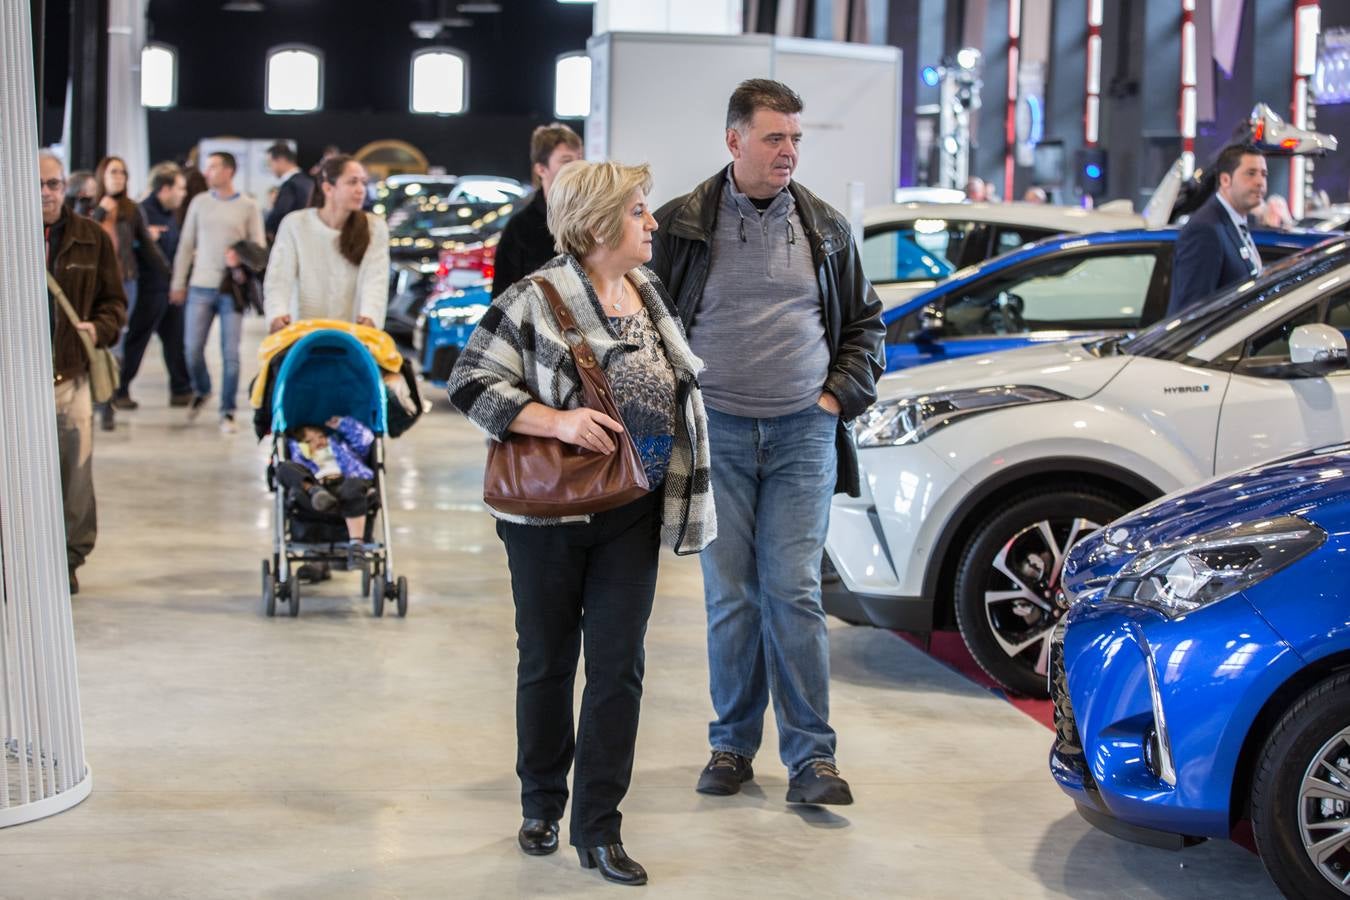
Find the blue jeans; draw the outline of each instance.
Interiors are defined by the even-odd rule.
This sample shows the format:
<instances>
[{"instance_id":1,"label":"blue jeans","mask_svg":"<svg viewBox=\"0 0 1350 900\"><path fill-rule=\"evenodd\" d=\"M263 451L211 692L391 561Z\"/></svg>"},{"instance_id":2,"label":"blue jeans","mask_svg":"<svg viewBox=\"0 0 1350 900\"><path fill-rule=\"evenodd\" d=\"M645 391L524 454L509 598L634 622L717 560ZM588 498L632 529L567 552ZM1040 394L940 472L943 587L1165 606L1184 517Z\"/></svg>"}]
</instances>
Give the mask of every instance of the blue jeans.
<instances>
[{"instance_id":1,"label":"blue jeans","mask_svg":"<svg viewBox=\"0 0 1350 900\"><path fill-rule=\"evenodd\" d=\"M188 292L184 329L187 346L189 370L194 393L205 396L211 392L211 379L205 358L205 349L213 321L219 316L221 325L220 336L223 371L219 408L221 417L234 414L240 371L239 347L242 327L242 315L235 310L233 298L228 294L207 288L191 287Z\"/></svg>"},{"instance_id":2,"label":"blue jeans","mask_svg":"<svg viewBox=\"0 0 1350 900\"><path fill-rule=\"evenodd\" d=\"M836 477L836 417L814 404L802 412L774 418L744 418L708 410L711 467L719 538L701 554L707 614L711 697L717 717L709 726L710 747L753 759L761 743L764 713L772 695L779 734L779 755L793 777L815 760L834 761L837 736L829 724L829 656L826 620L820 597L820 564Z\"/></svg>"}]
</instances>

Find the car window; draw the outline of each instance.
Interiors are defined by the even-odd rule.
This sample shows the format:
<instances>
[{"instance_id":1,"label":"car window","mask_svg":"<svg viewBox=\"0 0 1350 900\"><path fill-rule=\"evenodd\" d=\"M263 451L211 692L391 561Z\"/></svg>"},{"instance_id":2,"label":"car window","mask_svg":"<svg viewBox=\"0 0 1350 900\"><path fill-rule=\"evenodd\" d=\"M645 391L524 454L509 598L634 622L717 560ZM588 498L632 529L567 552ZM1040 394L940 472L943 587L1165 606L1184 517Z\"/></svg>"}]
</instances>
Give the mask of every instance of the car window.
<instances>
[{"instance_id":1,"label":"car window","mask_svg":"<svg viewBox=\"0 0 1350 900\"><path fill-rule=\"evenodd\" d=\"M1096 329L1127 330L1139 326L1157 258L1155 251L1136 251L1103 255L1061 255L1019 267L1007 274L980 282L948 301L944 309L948 335L1010 334L1036 330Z\"/></svg>"},{"instance_id":2,"label":"car window","mask_svg":"<svg viewBox=\"0 0 1350 900\"><path fill-rule=\"evenodd\" d=\"M995 237L994 250L995 256L1018 249L1026 244L1053 236L1056 232L1040 229L1005 225L998 227Z\"/></svg>"},{"instance_id":3,"label":"car window","mask_svg":"<svg viewBox=\"0 0 1350 900\"><path fill-rule=\"evenodd\" d=\"M880 227L865 237L862 250L864 272L873 285L905 281L942 279L951 274L957 266L966 240L974 227L974 223L935 219L920 219L910 222L893 223Z\"/></svg>"},{"instance_id":4,"label":"car window","mask_svg":"<svg viewBox=\"0 0 1350 900\"><path fill-rule=\"evenodd\" d=\"M1289 338L1298 326L1318 323L1331 325L1350 337L1350 289L1333 295L1324 302L1311 304L1250 340L1244 357L1262 364L1286 362L1290 359Z\"/></svg>"}]
</instances>

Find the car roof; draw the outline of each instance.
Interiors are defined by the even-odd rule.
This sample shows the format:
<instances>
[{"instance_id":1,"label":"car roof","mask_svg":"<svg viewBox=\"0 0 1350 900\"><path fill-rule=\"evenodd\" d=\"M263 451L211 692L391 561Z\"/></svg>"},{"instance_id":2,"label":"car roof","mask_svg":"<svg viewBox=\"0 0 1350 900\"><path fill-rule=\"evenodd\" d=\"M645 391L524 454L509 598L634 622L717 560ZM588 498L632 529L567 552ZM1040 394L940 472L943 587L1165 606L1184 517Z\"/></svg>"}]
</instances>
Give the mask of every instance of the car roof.
<instances>
[{"instance_id":1,"label":"car roof","mask_svg":"<svg viewBox=\"0 0 1350 900\"><path fill-rule=\"evenodd\" d=\"M945 219L1007 225L1019 225L1075 233L1105 231L1143 226L1143 217L1133 213L1084 209L1075 207L1019 202L997 203L928 203L912 202L874 207L863 212L864 228L917 219Z\"/></svg>"},{"instance_id":2,"label":"car roof","mask_svg":"<svg viewBox=\"0 0 1350 900\"><path fill-rule=\"evenodd\" d=\"M1178 226L1155 229L1136 228L1083 234L1065 234L1026 244L1017 249L954 273L945 280L885 312L882 320L889 323L931 303L977 279L1011 266L1065 249L1087 246L1110 246L1120 244L1170 244L1176 241L1181 230ZM1272 246L1300 250L1328 240L1329 235L1308 231L1277 231L1266 229L1252 229L1252 240L1260 247Z\"/></svg>"}]
</instances>

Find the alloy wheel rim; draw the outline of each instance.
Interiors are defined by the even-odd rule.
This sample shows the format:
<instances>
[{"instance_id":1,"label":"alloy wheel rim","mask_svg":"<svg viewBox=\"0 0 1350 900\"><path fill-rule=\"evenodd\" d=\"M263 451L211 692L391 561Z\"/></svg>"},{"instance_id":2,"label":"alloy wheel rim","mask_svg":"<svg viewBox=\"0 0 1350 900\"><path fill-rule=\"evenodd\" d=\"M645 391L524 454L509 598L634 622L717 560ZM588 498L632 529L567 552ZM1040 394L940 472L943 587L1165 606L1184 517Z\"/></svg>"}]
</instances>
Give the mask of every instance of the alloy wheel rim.
<instances>
[{"instance_id":1,"label":"alloy wheel rim","mask_svg":"<svg viewBox=\"0 0 1350 900\"><path fill-rule=\"evenodd\" d=\"M1350 896L1350 727L1340 731L1320 748L1305 772L1299 788L1298 815L1301 836L1305 852L1319 873L1342 893Z\"/></svg>"},{"instance_id":2,"label":"alloy wheel rim","mask_svg":"<svg viewBox=\"0 0 1350 900\"><path fill-rule=\"evenodd\" d=\"M1056 598L1065 557L1074 544L1100 527L1098 523L1079 517L1070 519L1042 519L1019 530L1002 547L992 562L984 594L984 610L987 624L998 645L1010 659L1026 664L1040 677L1048 674L1050 645L1053 629L1066 610Z\"/></svg>"}]
</instances>

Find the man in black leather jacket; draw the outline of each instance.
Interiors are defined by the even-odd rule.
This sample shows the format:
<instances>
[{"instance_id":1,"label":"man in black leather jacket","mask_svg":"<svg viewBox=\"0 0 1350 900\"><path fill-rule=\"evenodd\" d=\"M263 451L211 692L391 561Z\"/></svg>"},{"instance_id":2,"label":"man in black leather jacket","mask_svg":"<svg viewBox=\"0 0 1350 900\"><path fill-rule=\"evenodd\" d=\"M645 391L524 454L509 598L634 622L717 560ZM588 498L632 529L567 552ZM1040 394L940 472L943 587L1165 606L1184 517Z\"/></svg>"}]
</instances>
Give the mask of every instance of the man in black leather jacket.
<instances>
[{"instance_id":1,"label":"man in black leather jacket","mask_svg":"<svg viewBox=\"0 0 1350 900\"><path fill-rule=\"evenodd\" d=\"M658 211L651 269L664 281L705 369L700 378L708 410L712 478L720 537L701 555L707 608L711 693L717 717L710 725L711 758L696 788L702 793L728 796L753 777L751 762L761 740L764 713L772 696L779 728L781 757L789 772L788 802L823 804L852 802L851 790L835 766L836 735L828 723L828 641L820 594L820 563L833 493L860 489L856 454L847 425L875 400L875 380L883 370L881 304L865 277L848 225L838 212L792 180L801 136L801 99L782 83L756 78L739 85L729 102L726 137L733 164Z\"/></svg>"}]
</instances>

